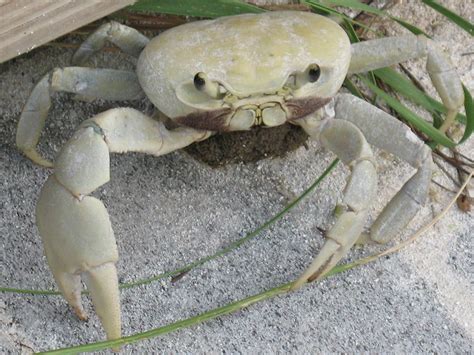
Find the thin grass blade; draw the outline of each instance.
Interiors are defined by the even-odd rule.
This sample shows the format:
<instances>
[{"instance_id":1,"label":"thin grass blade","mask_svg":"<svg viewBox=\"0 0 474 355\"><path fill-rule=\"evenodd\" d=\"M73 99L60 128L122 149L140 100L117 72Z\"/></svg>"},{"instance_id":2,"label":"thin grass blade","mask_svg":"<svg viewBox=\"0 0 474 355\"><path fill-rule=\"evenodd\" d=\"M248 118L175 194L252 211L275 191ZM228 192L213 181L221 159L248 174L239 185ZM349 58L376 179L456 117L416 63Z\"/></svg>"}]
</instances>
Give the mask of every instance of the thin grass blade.
<instances>
[{"instance_id":1,"label":"thin grass blade","mask_svg":"<svg viewBox=\"0 0 474 355\"><path fill-rule=\"evenodd\" d=\"M191 270L196 267L203 265L207 262L229 253L238 248L245 243L250 241L258 236L263 231L275 223L297 205L313 191L329 174L336 166L340 159L335 159L324 171L305 191L278 213L251 232L250 232L243 237L235 241L228 246L211 255L198 259L175 270L166 272L149 278L143 279L133 282L119 284L119 288L122 289L131 288L151 283L167 277L175 276ZM0 292L17 293L21 294L42 295L60 295L60 291L46 290L41 290L25 289L5 287L0 287ZM83 291L82 294L87 294L89 291Z\"/></svg>"},{"instance_id":2,"label":"thin grass blade","mask_svg":"<svg viewBox=\"0 0 474 355\"><path fill-rule=\"evenodd\" d=\"M472 36L474 36L474 25L467 20L445 7L440 4L436 1L432 0L422 0L423 3L432 8L443 15L451 21L467 32Z\"/></svg>"},{"instance_id":3,"label":"thin grass blade","mask_svg":"<svg viewBox=\"0 0 474 355\"><path fill-rule=\"evenodd\" d=\"M362 11L380 16L388 17L399 24L407 29L411 32L417 35L422 34L428 36L424 31L417 27L397 17L390 15L384 11L378 9L374 7L360 2L356 0L324 0L326 4L327 2L335 6L339 6L351 8L357 10Z\"/></svg>"},{"instance_id":4,"label":"thin grass blade","mask_svg":"<svg viewBox=\"0 0 474 355\"><path fill-rule=\"evenodd\" d=\"M366 30L377 34L378 35L382 35L382 33L376 31L371 28L363 23L355 20L348 16L330 7L323 5L316 0L302 0L302 4L304 4L309 7L315 12L324 15L333 15L338 17L362 28Z\"/></svg>"},{"instance_id":5,"label":"thin grass blade","mask_svg":"<svg viewBox=\"0 0 474 355\"><path fill-rule=\"evenodd\" d=\"M437 143L450 148L454 147L455 143L451 140L444 134L435 128L423 119L411 111L397 100L376 86L368 79L360 75L357 76L363 81L375 94L386 102L389 106L400 114L406 121L410 123L425 134L430 138Z\"/></svg>"},{"instance_id":6,"label":"thin grass blade","mask_svg":"<svg viewBox=\"0 0 474 355\"><path fill-rule=\"evenodd\" d=\"M324 0L324 3L333 5L334 6L338 6L352 8L352 9L366 12L378 15L379 16L386 16L385 12L369 5L360 2L356 0Z\"/></svg>"},{"instance_id":7,"label":"thin grass blade","mask_svg":"<svg viewBox=\"0 0 474 355\"><path fill-rule=\"evenodd\" d=\"M473 100L471 95L468 89L463 85L464 96L465 98L464 105L466 113L466 125L465 130L463 136L459 142L458 144L461 144L467 140L472 134L474 130L474 109Z\"/></svg>"},{"instance_id":8,"label":"thin grass blade","mask_svg":"<svg viewBox=\"0 0 474 355\"><path fill-rule=\"evenodd\" d=\"M344 82L343 86L351 92L351 94L360 98L365 99L358 87L348 78L346 78Z\"/></svg>"},{"instance_id":9,"label":"thin grass blade","mask_svg":"<svg viewBox=\"0 0 474 355\"><path fill-rule=\"evenodd\" d=\"M79 352L103 350L107 348L121 346L139 341L166 334L177 330L195 325L242 309L264 300L287 293L294 282L289 282L263 292L206 312L196 316L144 332L121 338L116 340L91 343L83 345L64 348L42 353L40 354L75 354ZM327 273L324 277L329 277L351 269L377 260L383 256L397 252L414 241L430 228L442 219L442 218L455 203L455 202L470 181L474 173L472 171L451 201L438 215L409 238L401 243L383 251L358 260L354 262L337 266Z\"/></svg>"},{"instance_id":10,"label":"thin grass blade","mask_svg":"<svg viewBox=\"0 0 474 355\"><path fill-rule=\"evenodd\" d=\"M159 336L184 328L196 325L205 321L212 319L241 310L263 300L288 293L293 282L289 282L263 292L217 308L203 313L199 315L161 327L144 332L121 338L117 340L97 342L39 353L40 354L75 354L81 352L88 352L101 350L113 347L118 347ZM353 262L352 264L337 266L330 271L326 276L332 276L360 265Z\"/></svg>"},{"instance_id":11,"label":"thin grass blade","mask_svg":"<svg viewBox=\"0 0 474 355\"><path fill-rule=\"evenodd\" d=\"M423 107L431 113L438 113L436 112L446 113L447 110L442 103L432 98L420 90L409 80L403 75L390 68L381 68L373 71L376 76L393 89L411 101ZM466 124L466 117L462 114L458 114L456 118L460 123Z\"/></svg>"},{"instance_id":12,"label":"thin grass blade","mask_svg":"<svg viewBox=\"0 0 474 355\"><path fill-rule=\"evenodd\" d=\"M257 13L264 12L265 10L256 6L237 0L178 0L162 0L158 1L154 0L141 0L131 6L127 7L127 10L134 12L151 12L162 13L185 16L215 18L222 16L226 16L247 13Z\"/></svg>"}]
</instances>

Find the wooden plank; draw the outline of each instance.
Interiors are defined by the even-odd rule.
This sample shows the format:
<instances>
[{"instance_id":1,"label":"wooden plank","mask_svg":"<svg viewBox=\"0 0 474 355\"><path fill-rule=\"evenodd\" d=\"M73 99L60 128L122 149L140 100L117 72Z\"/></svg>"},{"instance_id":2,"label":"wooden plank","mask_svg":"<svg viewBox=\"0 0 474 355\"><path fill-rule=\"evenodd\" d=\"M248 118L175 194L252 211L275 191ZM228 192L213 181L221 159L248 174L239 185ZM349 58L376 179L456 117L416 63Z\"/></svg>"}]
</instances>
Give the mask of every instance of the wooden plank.
<instances>
[{"instance_id":1,"label":"wooden plank","mask_svg":"<svg viewBox=\"0 0 474 355\"><path fill-rule=\"evenodd\" d=\"M31 50L39 46L91 22L103 17L124 7L132 4L137 0L16 0L0 0L0 63Z\"/></svg>"}]
</instances>

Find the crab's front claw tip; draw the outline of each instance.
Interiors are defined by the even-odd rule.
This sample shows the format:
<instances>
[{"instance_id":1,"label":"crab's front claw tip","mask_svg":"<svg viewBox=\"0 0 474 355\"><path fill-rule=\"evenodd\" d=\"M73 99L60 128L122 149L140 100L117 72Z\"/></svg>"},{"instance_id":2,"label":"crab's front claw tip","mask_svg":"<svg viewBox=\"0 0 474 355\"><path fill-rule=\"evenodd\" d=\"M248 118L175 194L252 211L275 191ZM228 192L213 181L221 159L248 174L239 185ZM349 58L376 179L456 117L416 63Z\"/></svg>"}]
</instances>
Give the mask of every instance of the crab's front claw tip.
<instances>
[{"instance_id":1,"label":"crab's front claw tip","mask_svg":"<svg viewBox=\"0 0 474 355\"><path fill-rule=\"evenodd\" d=\"M121 337L121 322L120 303L116 268L114 263L107 263L96 267L84 273L84 280L90 292L93 304L96 312L100 319L107 336L107 340L114 340Z\"/></svg>"},{"instance_id":2,"label":"crab's front claw tip","mask_svg":"<svg viewBox=\"0 0 474 355\"><path fill-rule=\"evenodd\" d=\"M335 224L327 234L327 239L319 253L311 264L302 275L294 283L290 289L294 291L298 289L306 283L321 279L325 275L343 258L358 239L362 233L364 222L366 215L366 210L358 212L353 212L349 211L345 212L340 216Z\"/></svg>"},{"instance_id":3,"label":"crab's front claw tip","mask_svg":"<svg viewBox=\"0 0 474 355\"><path fill-rule=\"evenodd\" d=\"M77 317L81 320L86 321L88 317L83 308L81 300L81 278L79 274L65 272L63 267L57 260L56 258L51 258L50 267L57 284L62 294L66 300L72 308Z\"/></svg>"},{"instance_id":4,"label":"crab's front claw tip","mask_svg":"<svg viewBox=\"0 0 474 355\"><path fill-rule=\"evenodd\" d=\"M23 154L27 157L34 163L40 166L47 168L53 168L53 162L42 157L36 150L32 149L27 149L29 150L23 150Z\"/></svg>"},{"instance_id":5,"label":"crab's front claw tip","mask_svg":"<svg viewBox=\"0 0 474 355\"><path fill-rule=\"evenodd\" d=\"M314 281L319 279L323 277L327 272L331 270L334 265L338 262L342 256L340 251L341 247L338 243L332 240L327 240L317 257L313 261L303 274L293 283L290 289L291 291L295 291L301 288L305 283Z\"/></svg>"},{"instance_id":6,"label":"crab's front claw tip","mask_svg":"<svg viewBox=\"0 0 474 355\"><path fill-rule=\"evenodd\" d=\"M39 198L36 210L38 228L42 238L48 262L55 279L63 295L80 319L88 319L81 305L81 276L89 289L95 309L102 323L109 340L116 339L121 336L120 306L118 284L116 269L114 264L118 257L116 244L108 214L103 204L98 199L87 196L80 198L75 197L60 183L55 175L51 175L44 185Z\"/></svg>"},{"instance_id":7,"label":"crab's front claw tip","mask_svg":"<svg viewBox=\"0 0 474 355\"><path fill-rule=\"evenodd\" d=\"M117 274L115 265L110 262L92 268L82 274L83 279L90 293L95 310L99 318L106 333L108 340L114 340L121 337L121 319L119 295ZM88 319L81 302L81 275L62 271L62 266L54 263L53 261L50 266L59 288L67 301L73 309L78 318L84 321ZM56 260L58 259L50 256L49 260ZM120 348L114 348L117 352Z\"/></svg>"}]
</instances>

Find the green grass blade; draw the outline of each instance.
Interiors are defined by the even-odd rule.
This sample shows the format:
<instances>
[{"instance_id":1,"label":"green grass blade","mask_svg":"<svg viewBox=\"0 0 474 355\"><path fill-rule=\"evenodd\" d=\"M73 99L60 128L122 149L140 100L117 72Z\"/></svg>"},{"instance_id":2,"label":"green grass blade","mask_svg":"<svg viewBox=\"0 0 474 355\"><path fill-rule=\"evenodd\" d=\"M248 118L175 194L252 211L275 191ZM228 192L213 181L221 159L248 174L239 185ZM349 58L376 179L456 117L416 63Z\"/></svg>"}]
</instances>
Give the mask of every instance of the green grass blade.
<instances>
[{"instance_id":1,"label":"green grass blade","mask_svg":"<svg viewBox=\"0 0 474 355\"><path fill-rule=\"evenodd\" d=\"M446 114L447 110L442 103L430 97L420 90L409 80L403 75L390 68L381 68L373 71L376 76L396 91L413 102L423 107L432 113L442 112ZM466 124L466 115L458 114L456 118L460 123Z\"/></svg>"},{"instance_id":2,"label":"green grass blade","mask_svg":"<svg viewBox=\"0 0 474 355\"><path fill-rule=\"evenodd\" d=\"M347 33L351 43L356 43L360 42L360 41L356 32L351 22L346 19L344 19L344 29L346 30L346 34Z\"/></svg>"},{"instance_id":3,"label":"green grass blade","mask_svg":"<svg viewBox=\"0 0 474 355\"><path fill-rule=\"evenodd\" d=\"M303 4L311 8L313 12L323 15L327 16L328 15L344 16L344 15L336 10L333 9L322 4L320 4L318 0L302 0L302 4Z\"/></svg>"},{"instance_id":4,"label":"green grass blade","mask_svg":"<svg viewBox=\"0 0 474 355\"><path fill-rule=\"evenodd\" d=\"M39 353L40 354L76 354L80 352L89 352L101 350L113 347L117 347L133 343L170 333L177 330L195 325L242 309L248 307L257 302L286 293L291 286L291 282L266 291L229 304L203 313L199 315L164 326L140 333L124 337L118 340L97 342Z\"/></svg>"},{"instance_id":5,"label":"green grass blade","mask_svg":"<svg viewBox=\"0 0 474 355\"><path fill-rule=\"evenodd\" d=\"M432 8L446 17L451 21L463 29L467 32L472 36L474 35L474 25L467 20L455 13L440 4L436 1L432 0L422 0L424 4Z\"/></svg>"},{"instance_id":6,"label":"green grass blade","mask_svg":"<svg viewBox=\"0 0 474 355\"><path fill-rule=\"evenodd\" d=\"M437 143L445 146L451 148L455 146L455 143L452 141L444 134L435 128L427 122L407 108L397 100L386 93L373 84L370 80L360 75L357 76L363 81L376 95L384 100L389 106L400 114L406 121L410 123L425 134L430 138Z\"/></svg>"},{"instance_id":7,"label":"green grass blade","mask_svg":"<svg viewBox=\"0 0 474 355\"><path fill-rule=\"evenodd\" d=\"M121 346L163 335L177 330L196 325L203 322L228 314L241 310L258 302L272 298L276 296L282 295L288 292L293 282L290 282L251 296L214 309L193 317L183 320L161 327L115 340L98 342L82 345L64 348L46 352L38 353L41 354L75 354L79 352L88 352L101 350L113 347ZM353 263L337 266L323 277L333 276L363 264L362 262L355 262Z\"/></svg>"},{"instance_id":8,"label":"green grass blade","mask_svg":"<svg viewBox=\"0 0 474 355\"><path fill-rule=\"evenodd\" d=\"M316 12L326 15L332 15L337 16L341 18L346 21L365 29L366 30L374 33L378 35L382 35L382 33L374 30L370 27L360 22L354 20L348 16L338 11L324 5L323 5L316 0L303 0L302 3L306 5Z\"/></svg>"},{"instance_id":9,"label":"green grass blade","mask_svg":"<svg viewBox=\"0 0 474 355\"><path fill-rule=\"evenodd\" d=\"M394 90L431 112L435 112L440 110L443 106L440 102L440 106L437 106L432 103L436 100L431 99L414 85L406 76L401 74L390 68L381 68L373 71L375 75Z\"/></svg>"},{"instance_id":10,"label":"green grass blade","mask_svg":"<svg viewBox=\"0 0 474 355\"><path fill-rule=\"evenodd\" d=\"M264 12L265 10L256 6L237 0L159 0L139 0L136 4L127 7L127 10L134 12L153 12L177 15L199 17L214 18L245 13L257 13Z\"/></svg>"},{"instance_id":11,"label":"green grass blade","mask_svg":"<svg viewBox=\"0 0 474 355\"><path fill-rule=\"evenodd\" d=\"M358 97L362 99L365 99L358 87L348 78L346 78L344 82L343 86L350 91L351 94Z\"/></svg>"},{"instance_id":12,"label":"green grass blade","mask_svg":"<svg viewBox=\"0 0 474 355\"><path fill-rule=\"evenodd\" d=\"M397 17L391 16L389 16L390 18L411 32L416 35L423 35L429 38L431 38L428 34L419 28Z\"/></svg>"},{"instance_id":13,"label":"green grass blade","mask_svg":"<svg viewBox=\"0 0 474 355\"><path fill-rule=\"evenodd\" d=\"M329 3L335 6L342 6L365 12L374 14L380 16L387 16L416 35L422 34L428 36L426 33L419 28L397 17L392 16L385 12L369 5L362 3L357 0L325 0L326 3ZM439 4L437 1L431 0L422 0L424 4L432 8L443 15L470 34L474 36L474 25L467 20L455 13Z\"/></svg>"},{"instance_id":14,"label":"green grass blade","mask_svg":"<svg viewBox=\"0 0 474 355\"><path fill-rule=\"evenodd\" d=\"M466 113L466 125L464 133L462 138L461 139L458 144L462 144L464 142L470 137L474 130L474 109L473 100L471 95L468 89L463 85L463 89L465 98L464 105Z\"/></svg>"},{"instance_id":15,"label":"green grass blade","mask_svg":"<svg viewBox=\"0 0 474 355\"><path fill-rule=\"evenodd\" d=\"M412 82L407 79L390 68L383 68L369 73L372 84L376 86L374 75L377 76L395 90L412 101L424 107L434 115L435 123L439 116L439 112L446 113L446 109L443 104L430 97L414 86ZM447 146L452 146L454 143L405 107L399 102L387 95L392 107L408 121L423 127L422 131L426 133L429 137L438 142L440 140L444 141ZM355 0L325 0L325 2L337 6L341 6L371 13L380 16L387 16L412 32L417 35L422 34L429 36L416 26L410 24L405 21L390 15L383 11ZM306 3L324 11L327 13L336 14L342 16L347 33L352 43L359 41L356 33L349 18L335 10L320 4L316 1L307 0ZM353 83L346 80L344 85L354 94L360 97L360 92ZM466 127L465 134L459 143L464 142L471 135L472 131L470 127ZM466 123L466 117L459 113L456 118L459 122ZM470 96L466 95L466 104L473 101L467 100Z\"/></svg>"},{"instance_id":16,"label":"green grass blade","mask_svg":"<svg viewBox=\"0 0 474 355\"><path fill-rule=\"evenodd\" d=\"M362 11L380 16L388 17L399 24L407 29L411 32L415 34L423 34L428 36L424 31L409 23L399 18L390 15L384 11L378 9L369 5L360 2L356 0L323 0L327 3L329 3L335 6L339 6L351 8L357 10Z\"/></svg>"},{"instance_id":17,"label":"green grass blade","mask_svg":"<svg viewBox=\"0 0 474 355\"><path fill-rule=\"evenodd\" d=\"M385 12L369 5L360 2L356 0L324 0L324 3L328 3L332 5L337 6L352 8L352 9L366 12L374 14L381 16L386 16Z\"/></svg>"},{"instance_id":18,"label":"green grass blade","mask_svg":"<svg viewBox=\"0 0 474 355\"><path fill-rule=\"evenodd\" d=\"M169 333L173 331L198 324L242 309L258 302L289 292L293 282L289 282L263 292L208 311L193 317L183 320L161 327L115 340L99 342L53 350L42 354L69 354L87 351L95 351L105 349L111 347L117 347ZM457 192L449 204L433 219L422 227L410 237L397 245L382 251L357 260L351 263L336 266L323 277L329 277L342 272L349 270L358 266L365 265L377 260L384 256L392 254L406 247L412 243L422 234L442 219L442 218L454 204L472 178L473 173L471 173Z\"/></svg>"},{"instance_id":19,"label":"green grass blade","mask_svg":"<svg viewBox=\"0 0 474 355\"><path fill-rule=\"evenodd\" d=\"M254 230L243 237L230 244L230 245L211 255L197 260L186 265L179 269L156 276L148 279L142 280L132 283L122 284L120 288L128 288L153 282L166 277L178 275L184 272L187 272L196 267L202 265L207 262L229 253L239 247L243 244L253 239L263 231L272 225L280 219L303 200L305 198L323 181L335 167L339 161L339 159L335 159L315 181L300 195L282 210Z\"/></svg>"},{"instance_id":20,"label":"green grass blade","mask_svg":"<svg viewBox=\"0 0 474 355\"><path fill-rule=\"evenodd\" d=\"M86 351L95 351L113 347L121 346L172 332L173 331L198 324L242 309L258 302L289 292L293 282L289 282L263 292L208 311L196 316L161 327L115 340L93 343L54 350L42 354L71 354ZM397 245L382 251L357 260L351 263L336 266L323 277L329 277L343 272L359 266L368 264L377 260L384 256L392 254L406 247L412 243L421 235L442 219L442 218L454 204L472 178L473 174L471 172L449 204L433 219L422 227L410 237Z\"/></svg>"},{"instance_id":21,"label":"green grass blade","mask_svg":"<svg viewBox=\"0 0 474 355\"><path fill-rule=\"evenodd\" d=\"M194 268L228 253L236 249L245 243L255 238L264 230L276 222L297 205L306 197L325 179L338 163L340 159L335 159L324 171L305 191L278 213L251 232L245 235L244 237L237 240L226 247L213 254L194 261L178 269L160 274L153 277L140 280L134 282L119 284L120 289L130 288L151 283L167 277L178 275L182 273L187 272ZM24 289L4 287L0 287L0 292L5 292L38 295L61 295L58 291ZM87 291L83 291L82 294L87 294Z\"/></svg>"},{"instance_id":22,"label":"green grass blade","mask_svg":"<svg viewBox=\"0 0 474 355\"><path fill-rule=\"evenodd\" d=\"M345 19L344 20L344 26L346 33L347 33L351 43L356 43L360 42L360 40L351 22ZM369 77L373 84L377 86L377 83L373 72L371 70L367 73Z\"/></svg>"},{"instance_id":23,"label":"green grass blade","mask_svg":"<svg viewBox=\"0 0 474 355\"><path fill-rule=\"evenodd\" d=\"M62 294L58 291L52 290L45 290L25 289L18 288L4 287L0 287L0 292L9 293L25 294L34 295L60 295Z\"/></svg>"}]
</instances>

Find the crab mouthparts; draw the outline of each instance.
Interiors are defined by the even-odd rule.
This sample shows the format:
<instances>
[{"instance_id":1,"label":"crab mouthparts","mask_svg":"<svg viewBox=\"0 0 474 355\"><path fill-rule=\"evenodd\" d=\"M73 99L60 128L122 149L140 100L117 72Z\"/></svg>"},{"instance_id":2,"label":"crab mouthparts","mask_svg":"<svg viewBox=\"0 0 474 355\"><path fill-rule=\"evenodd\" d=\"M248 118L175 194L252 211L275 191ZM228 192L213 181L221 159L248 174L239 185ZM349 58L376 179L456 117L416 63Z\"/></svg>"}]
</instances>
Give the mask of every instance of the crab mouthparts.
<instances>
[{"instance_id":1,"label":"crab mouthparts","mask_svg":"<svg viewBox=\"0 0 474 355\"><path fill-rule=\"evenodd\" d=\"M300 119L309 115L326 105L332 98L312 97L286 100L281 104L276 104L263 109L263 117L259 109L257 116L254 110L239 108L234 109L226 107L221 109L209 110L199 110L184 116L180 116L173 119L178 124L197 129L219 132L224 132L248 129L253 126L262 124L268 126L276 126L289 121L294 121ZM241 127L232 123L234 117L247 115L255 118L245 120L249 123Z\"/></svg>"}]
</instances>

